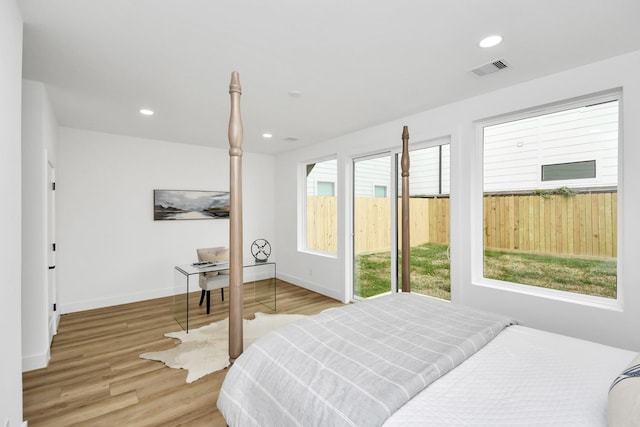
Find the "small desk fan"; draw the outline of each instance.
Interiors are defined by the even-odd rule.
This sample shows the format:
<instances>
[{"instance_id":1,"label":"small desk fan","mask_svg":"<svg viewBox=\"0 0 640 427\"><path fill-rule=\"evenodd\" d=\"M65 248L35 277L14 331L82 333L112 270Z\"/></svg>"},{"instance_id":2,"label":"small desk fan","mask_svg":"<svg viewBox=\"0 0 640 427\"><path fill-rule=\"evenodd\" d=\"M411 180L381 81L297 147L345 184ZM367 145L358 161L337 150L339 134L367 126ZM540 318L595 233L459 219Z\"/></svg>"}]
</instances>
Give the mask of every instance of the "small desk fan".
<instances>
[{"instance_id":1,"label":"small desk fan","mask_svg":"<svg viewBox=\"0 0 640 427\"><path fill-rule=\"evenodd\" d=\"M251 252L256 262L267 262L268 258L271 253L271 246L269 242L265 239L256 239L251 246Z\"/></svg>"}]
</instances>

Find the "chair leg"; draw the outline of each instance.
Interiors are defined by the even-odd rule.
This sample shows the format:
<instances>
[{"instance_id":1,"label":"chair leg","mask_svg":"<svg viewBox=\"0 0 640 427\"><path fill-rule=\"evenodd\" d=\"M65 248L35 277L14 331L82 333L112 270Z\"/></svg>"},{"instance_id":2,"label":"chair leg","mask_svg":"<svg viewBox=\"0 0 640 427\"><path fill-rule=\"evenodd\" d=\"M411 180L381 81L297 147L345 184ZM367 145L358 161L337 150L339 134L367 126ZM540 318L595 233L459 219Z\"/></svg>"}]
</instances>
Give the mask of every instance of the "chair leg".
<instances>
[{"instance_id":1,"label":"chair leg","mask_svg":"<svg viewBox=\"0 0 640 427\"><path fill-rule=\"evenodd\" d=\"M199 305L200 307L203 303L206 291L203 289L201 293L200 302L199 300Z\"/></svg>"},{"instance_id":2,"label":"chair leg","mask_svg":"<svg viewBox=\"0 0 640 427\"><path fill-rule=\"evenodd\" d=\"M221 290L221 298L223 302L224 300L224 288L219 289Z\"/></svg>"},{"instance_id":3,"label":"chair leg","mask_svg":"<svg viewBox=\"0 0 640 427\"><path fill-rule=\"evenodd\" d=\"M206 313L207 315L210 314L210 291L206 291Z\"/></svg>"}]
</instances>

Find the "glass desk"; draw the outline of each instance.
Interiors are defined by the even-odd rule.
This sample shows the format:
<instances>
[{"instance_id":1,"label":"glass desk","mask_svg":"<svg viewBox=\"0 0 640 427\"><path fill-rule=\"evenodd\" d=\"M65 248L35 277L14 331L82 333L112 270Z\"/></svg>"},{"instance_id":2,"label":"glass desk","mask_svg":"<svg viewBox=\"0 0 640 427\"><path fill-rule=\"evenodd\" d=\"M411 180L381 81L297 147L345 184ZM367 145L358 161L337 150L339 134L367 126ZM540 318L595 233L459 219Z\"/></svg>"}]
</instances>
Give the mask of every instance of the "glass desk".
<instances>
[{"instance_id":1,"label":"glass desk","mask_svg":"<svg viewBox=\"0 0 640 427\"><path fill-rule=\"evenodd\" d=\"M174 273L174 316L176 320L187 333L189 330L189 313L190 315L189 293L199 289L199 275L204 273L225 270L229 269L229 263L219 263L217 264L200 267L189 264L175 266ZM244 287L253 283L254 300L264 305L274 311L276 311L276 262L257 262L253 264L247 264L243 266L243 275Z\"/></svg>"}]
</instances>

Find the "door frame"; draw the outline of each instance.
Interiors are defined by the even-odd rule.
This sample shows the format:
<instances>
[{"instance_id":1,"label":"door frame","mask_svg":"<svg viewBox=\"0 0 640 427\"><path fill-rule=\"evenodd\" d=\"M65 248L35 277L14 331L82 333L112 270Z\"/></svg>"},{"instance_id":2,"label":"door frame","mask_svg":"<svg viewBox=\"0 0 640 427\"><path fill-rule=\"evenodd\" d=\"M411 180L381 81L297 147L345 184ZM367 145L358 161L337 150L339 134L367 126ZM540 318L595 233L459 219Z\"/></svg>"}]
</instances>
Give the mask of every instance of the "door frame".
<instances>
[{"instance_id":1,"label":"door frame","mask_svg":"<svg viewBox=\"0 0 640 427\"><path fill-rule=\"evenodd\" d=\"M397 254L397 230L395 224L397 221L397 187L397 182L396 159L398 154L398 150L384 150L376 153L359 156L355 156L351 158L351 219L351 285L350 289L352 300L362 300L367 298L356 295L355 290L356 276L356 246L355 241L356 235L355 231L356 221L355 203L356 181L356 163L364 161L388 157L390 166L389 185L389 192L386 197L391 199L390 208L390 254ZM397 277L398 267L397 256L391 256L390 275L390 286L389 293L397 292Z\"/></svg>"},{"instance_id":2,"label":"door frame","mask_svg":"<svg viewBox=\"0 0 640 427\"><path fill-rule=\"evenodd\" d=\"M52 343L53 337L57 334L57 330L60 317L57 307L56 258L56 235L55 230L56 218L55 213L56 209L55 190L55 166L46 154L46 193L46 219L45 223L46 227L46 242L47 264L46 285L47 317L48 327L47 325L49 345Z\"/></svg>"}]
</instances>

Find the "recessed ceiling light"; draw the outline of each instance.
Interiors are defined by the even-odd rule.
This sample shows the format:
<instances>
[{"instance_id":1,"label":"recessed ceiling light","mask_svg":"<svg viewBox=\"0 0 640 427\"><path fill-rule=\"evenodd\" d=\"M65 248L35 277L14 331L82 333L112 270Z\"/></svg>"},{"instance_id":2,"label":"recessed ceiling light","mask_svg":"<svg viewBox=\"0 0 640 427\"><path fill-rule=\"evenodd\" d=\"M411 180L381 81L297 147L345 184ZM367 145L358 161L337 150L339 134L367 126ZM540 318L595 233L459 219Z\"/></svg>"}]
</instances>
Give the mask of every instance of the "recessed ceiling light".
<instances>
[{"instance_id":1,"label":"recessed ceiling light","mask_svg":"<svg viewBox=\"0 0 640 427\"><path fill-rule=\"evenodd\" d=\"M270 133L263 133L262 136L267 139L272 138L273 135Z\"/></svg>"},{"instance_id":2,"label":"recessed ceiling light","mask_svg":"<svg viewBox=\"0 0 640 427\"><path fill-rule=\"evenodd\" d=\"M149 109L147 109L143 108L138 111L143 115L150 116L152 116L154 113L155 112Z\"/></svg>"},{"instance_id":3,"label":"recessed ceiling light","mask_svg":"<svg viewBox=\"0 0 640 427\"><path fill-rule=\"evenodd\" d=\"M487 37L483 39L479 42L479 46L483 48L487 48L495 46L501 43L502 41L502 37L498 35L493 35Z\"/></svg>"}]
</instances>

